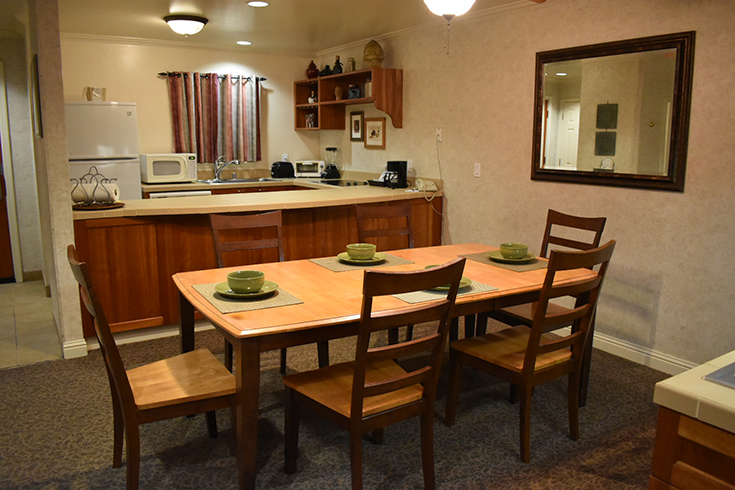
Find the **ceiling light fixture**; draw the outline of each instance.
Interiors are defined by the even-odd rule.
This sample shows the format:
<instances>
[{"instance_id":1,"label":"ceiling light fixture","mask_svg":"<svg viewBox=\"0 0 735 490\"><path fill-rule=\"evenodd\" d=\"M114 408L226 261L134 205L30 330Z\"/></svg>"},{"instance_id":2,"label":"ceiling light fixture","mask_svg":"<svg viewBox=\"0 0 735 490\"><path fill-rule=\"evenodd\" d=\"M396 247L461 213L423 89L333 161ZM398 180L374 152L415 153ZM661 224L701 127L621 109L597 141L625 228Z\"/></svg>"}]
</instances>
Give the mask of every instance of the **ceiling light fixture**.
<instances>
[{"instance_id":1,"label":"ceiling light fixture","mask_svg":"<svg viewBox=\"0 0 735 490\"><path fill-rule=\"evenodd\" d=\"M172 14L165 17L163 19L175 33L187 36L197 34L207 24L208 19L200 16L192 15Z\"/></svg>"},{"instance_id":2,"label":"ceiling light fixture","mask_svg":"<svg viewBox=\"0 0 735 490\"><path fill-rule=\"evenodd\" d=\"M456 16L466 14L475 2L475 0L424 0L424 2L431 12L446 19L445 36L445 47L447 55L449 54L449 44L448 37L451 20Z\"/></svg>"},{"instance_id":3,"label":"ceiling light fixture","mask_svg":"<svg viewBox=\"0 0 735 490\"><path fill-rule=\"evenodd\" d=\"M245 46L250 45L253 43L249 41L237 41L236 44Z\"/></svg>"},{"instance_id":4,"label":"ceiling light fixture","mask_svg":"<svg viewBox=\"0 0 735 490\"><path fill-rule=\"evenodd\" d=\"M248 4L249 6L258 8L261 7L266 7L269 5L268 2L262 1L249 1Z\"/></svg>"}]
</instances>

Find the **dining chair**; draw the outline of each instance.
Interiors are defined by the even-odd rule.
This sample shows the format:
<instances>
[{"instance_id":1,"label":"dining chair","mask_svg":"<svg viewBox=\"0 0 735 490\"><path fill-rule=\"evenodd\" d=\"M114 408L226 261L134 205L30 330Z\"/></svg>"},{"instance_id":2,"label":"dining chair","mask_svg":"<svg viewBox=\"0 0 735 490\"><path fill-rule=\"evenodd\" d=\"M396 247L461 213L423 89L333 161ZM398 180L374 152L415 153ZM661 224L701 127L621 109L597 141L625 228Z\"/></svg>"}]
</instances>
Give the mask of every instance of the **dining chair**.
<instances>
[{"instance_id":1,"label":"dining chair","mask_svg":"<svg viewBox=\"0 0 735 490\"><path fill-rule=\"evenodd\" d=\"M140 463L140 440L139 425L157 421L202 413L206 413L210 437L217 437L215 410L229 407L234 417L234 397L236 386L235 378L208 349L199 349L180 355L131 369L126 371L120 354L94 287L86 263L78 261L74 244L67 247L68 260L76 280L79 284L81 297L86 308L93 318L94 327L106 368L112 396L114 428L113 455L113 468L122 466L123 441L125 446L127 463L126 490L136 490L139 485Z\"/></svg>"},{"instance_id":2,"label":"dining chair","mask_svg":"<svg viewBox=\"0 0 735 490\"><path fill-rule=\"evenodd\" d=\"M222 268L228 265L236 265L260 263L275 259L280 262L284 262L284 254L282 228L282 214L280 210L265 213L244 215L240 214L209 214L218 267ZM225 338L225 365L228 369L232 370L233 347ZM284 347L281 351L280 364L280 373L286 373L287 352ZM270 255L254 252L258 255L247 255L247 251L264 251L271 248Z\"/></svg>"},{"instance_id":3,"label":"dining chair","mask_svg":"<svg viewBox=\"0 0 735 490\"><path fill-rule=\"evenodd\" d=\"M604 279L616 242L612 240L603 246L585 251L551 251L547 271L531 326L521 325L506 328L499 331L455 341L450 343L450 371L445 416L445 424L451 427L455 423L463 367L468 366L501 378L518 387L520 399L520 443L521 461L530 462L530 423L531 397L534 386L564 376L568 376L568 411L571 440L577 440L579 436L578 417L579 377L591 323ZM591 268L600 266L590 278L563 285L553 284L558 272L582 268ZM551 298L575 297L575 307L560 313L551 312L549 306ZM562 335L558 330L572 324L574 329L566 335Z\"/></svg>"},{"instance_id":4,"label":"dining chair","mask_svg":"<svg viewBox=\"0 0 735 490\"><path fill-rule=\"evenodd\" d=\"M283 378L287 394L285 421L285 472L291 474L297 470L297 461L300 409L304 406L350 432L350 446L352 489L362 489L362 438L364 434L407 419L420 416L422 464L425 488L435 489L433 446L433 430L434 408L439 374L448 332L448 323L451 318L465 260L458 258L444 265L429 269L414 271L388 271L366 270L364 276L361 316L354 360L310 371L289 375ZM370 347L371 334L409 323L414 323L435 322L436 327L420 338L380 347ZM447 295L438 295L436 300L407 305L403 308L385 311L373 311L373 305L381 301L383 296L427 290L449 284ZM411 356L411 371L395 361Z\"/></svg>"},{"instance_id":5,"label":"dining chair","mask_svg":"<svg viewBox=\"0 0 735 490\"><path fill-rule=\"evenodd\" d=\"M547 258L551 248L562 247L566 250L589 250L599 246L606 221L606 217L581 217L569 215L550 209L548 213L546 226L540 252L540 257ZM491 318L510 325L524 324L528 326L532 324L536 303L528 303L504 308L488 314ZM590 327L590 333L588 337L588 346L585 353L580 380L580 393L579 402L581 407L586 405L587 392L590 368L592 343L594 335L595 318L593 315ZM569 310L566 307L555 303L550 303L548 307L550 314L561 314ZM484 333L487 318L480 317L478 324L479 333ZM515 398L515 390L511 390L511 399Z\"/></svg>"},{"instance_id":6,"label":"dining chair","mask_svg":"<svg viewBox=\"0 0 735 490\"><path fill-rule=\"evenodd\" d=\"M412 229L412 205L406 202L383 205L357 205L355 209L358 231L358 240L362 243L372 243L379 247L378 250L393 250L405 248L414 248L414 243ZM388 331L389 343L397 342L399 328ZM411 340L413 333L413 325L406 325L406 339Z\"/></svg>"}]
</instances>

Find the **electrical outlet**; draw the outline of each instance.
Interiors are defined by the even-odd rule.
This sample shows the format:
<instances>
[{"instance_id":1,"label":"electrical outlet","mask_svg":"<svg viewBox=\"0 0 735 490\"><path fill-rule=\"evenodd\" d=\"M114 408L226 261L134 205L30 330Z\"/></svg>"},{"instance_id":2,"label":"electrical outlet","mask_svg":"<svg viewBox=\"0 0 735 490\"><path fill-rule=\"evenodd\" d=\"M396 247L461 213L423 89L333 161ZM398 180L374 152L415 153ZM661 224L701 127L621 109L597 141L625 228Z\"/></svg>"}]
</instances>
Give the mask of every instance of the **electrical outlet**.
<instances>
[{"instance_id":1,"label":"electrical outlet","mask_svg":"<svg viewBox=\"0 0 735 490\"><path fill-rule=\"evenodd\" d=\"M478 177L478 179L481 175L481 164L479 163L475 163L474 166L474 177Z\"/></svg>"},{"instance_id":2,"label":"electrical outlet","mask_svg":"<svg viewBox=\"0 0 735 490\"><path fill-rule=\"evenodd\" d=\"M413 163L412 159L408 159L410 160L407 160L407 171L409 172L413 170Z\"/></svg>"},{"instance_id":3,"label":"electrical outlet","mask_svg":"<svg viewBox=\"0 0 735 490\"><path fill-rule=\"evenodd\" d=\"M437 128L436 131L436 138L437 142L442 142L443 137L443 133L442 128Z\"/></svg>"},{"instance_id":4,"label":"electrical outlet","mask_svg":"<svg viewBox=\"0 0 735 490\"><path fill-rule=\"evenodd\" d=\"M288 154L282 154L282 160L280 161L288 161Z\"/></svg>"}]
</instances>

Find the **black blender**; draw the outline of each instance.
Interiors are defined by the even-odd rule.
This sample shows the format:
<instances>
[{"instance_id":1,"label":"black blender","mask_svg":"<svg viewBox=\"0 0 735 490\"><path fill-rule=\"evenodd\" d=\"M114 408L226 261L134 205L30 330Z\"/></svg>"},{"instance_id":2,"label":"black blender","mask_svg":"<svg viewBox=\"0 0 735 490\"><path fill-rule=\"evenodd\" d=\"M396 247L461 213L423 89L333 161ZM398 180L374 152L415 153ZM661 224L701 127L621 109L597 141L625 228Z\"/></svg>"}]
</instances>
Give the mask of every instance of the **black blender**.
<instances>
[{"instance_id":1,"label":"black blender","mask_svg":"<svg viewBox=\"0 0 735 490\"><path fill-rule=\"evenodd\" d=\"M337 147L326 147L327 157L327 164L324 171L322 172L321 177L323 179L340 179L340 173L338 168L336 162Z\"/></svg>"}]
</instances>

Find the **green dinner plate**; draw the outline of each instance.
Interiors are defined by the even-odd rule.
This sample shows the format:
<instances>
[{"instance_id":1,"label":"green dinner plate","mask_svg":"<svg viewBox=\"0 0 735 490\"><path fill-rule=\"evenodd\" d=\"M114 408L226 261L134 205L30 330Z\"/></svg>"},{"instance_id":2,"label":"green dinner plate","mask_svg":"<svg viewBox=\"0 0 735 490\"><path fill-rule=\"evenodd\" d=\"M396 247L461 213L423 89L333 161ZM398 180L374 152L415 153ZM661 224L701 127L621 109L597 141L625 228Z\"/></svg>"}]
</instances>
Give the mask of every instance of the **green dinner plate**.
<instances>
[{"instance_id":1,"label":"green dinner plate","mask_svg":"<svg viewBox=\"0 0 735 490\"><path fill-rule=\"evenodd\" d=\"M350 258L347 252L343 252L337 255L338 259L344 262L355 265L371 265L381 263L385 261L387 254L380 252L376 252L371 259L356 259Z\"/></svg>"},{"instance_id":2,"label":"green dinner plate","mask_svg":"<svg viewBox=\"0 0 735 490\"><path fill-rule=\"evenodd\" d=\"M472 280L466 277L462 277L460 281L459 288L460 289L462 289L468 287L472 284ZM443 285L445 286L441 286L434 288L431 289L434 291L444 291L449 290L450 285Z\"/></svg>"},{"instance_id":3,"label":"green dinner plate","mask_svg":"<svg viewBox=\"0 0 735 490\"><path fill-rule=\"evenodd\" d=\"M215 291L221 295L228 298L243 299L251 299L260 298L274 293L278 288L278 284L272 281L266 280L262 288L258 291L250 293L237 293L231 290L227 282L218 283L215 287Z\"/></svg>"},{"instance_id":4,"label":"green dinner plate","mask_svg":"<svg viewBox=\"0 0 735 490\"><path fill-rule=\"evenodd\" d=\"M525 257L516 259L503 257L499 250L487 252L490 259L498 262L510 264L522 264L527 263L533 261L536 257L534 254L528 253Z\"/></svg>"}]
</instances>

